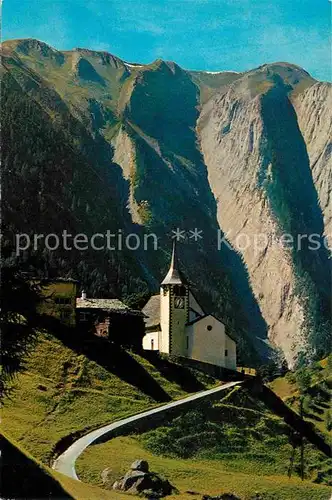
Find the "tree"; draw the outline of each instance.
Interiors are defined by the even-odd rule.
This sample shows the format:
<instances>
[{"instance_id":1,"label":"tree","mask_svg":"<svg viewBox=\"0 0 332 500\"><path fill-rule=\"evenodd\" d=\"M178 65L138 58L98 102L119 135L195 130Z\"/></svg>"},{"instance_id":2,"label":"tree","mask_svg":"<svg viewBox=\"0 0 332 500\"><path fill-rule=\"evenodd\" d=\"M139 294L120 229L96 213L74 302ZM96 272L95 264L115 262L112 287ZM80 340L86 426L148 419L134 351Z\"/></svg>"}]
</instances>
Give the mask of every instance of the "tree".
<instances>
[{"instance_id":1,"label":"tree","mask_svg":"<svg viewBox=\"0 0 332 500\"><path fill-rule=\"evenodd\" d=\"M24 357L28 352L36 337L40 317L37 311L38 305L42 299L41 289L39 285L31 282L18 263L8 263L1 261L1 275L0 298L1 309L0 313L1 331L1 357L0 398L10 390L10 385L16 373L20 371L24 365Z\"/></svg>"},{"instance_id":2,"label":"tree","mask_svg":"<svg viewBox=\"0 0 332 500\"><path fill-rule=\"evenodd\" d=\"M270 353L269 363L259 366L256 371L256 374L260 376L264 382L268 382L278 377L283 376L288 372L288 366L283 352L280 347L275 347Z\"/></svg>"},{"instance_id":3,"label":"tree","mask_svg":"<svg viewBox=\"0 0 332 500\"><path fill-rule=\"evenodd\" d=\"M296 380L300 390L301 395L302 395L310 388L311 384L311 374L309 369L305 368L302 368L296 371Z\"/></svg>"}]
</instances>

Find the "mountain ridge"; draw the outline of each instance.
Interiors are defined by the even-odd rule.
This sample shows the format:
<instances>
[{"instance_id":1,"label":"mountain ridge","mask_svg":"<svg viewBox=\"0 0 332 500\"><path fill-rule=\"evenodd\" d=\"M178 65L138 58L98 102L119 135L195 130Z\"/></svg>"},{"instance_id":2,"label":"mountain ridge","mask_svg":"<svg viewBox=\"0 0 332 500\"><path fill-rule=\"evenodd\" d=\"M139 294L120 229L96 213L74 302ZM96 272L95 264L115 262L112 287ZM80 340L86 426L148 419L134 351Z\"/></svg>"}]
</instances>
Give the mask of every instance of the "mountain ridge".
<instances>
[{"instance_id":1,"label":"mountain ridge","mask_svg":"<svg viewBox=\"0 0 332 500\"><path fill-rule=\"evenodd\" d=\"M39 48L44 55L47 53L62 54L70 54L74 52L79 52L86 55L95 56L105 55L124 64L135 68L142 67L148 67L159 61L166 63L174 64L186 72L191 73L204 73L212 75L218 75L222 73L230 73L242 75L260 70L277 66L284 66L298 70L317 82L319 82L311 76L310 73L295 63L291 63L286 61L276 61L262 64L250 70L236 71L231 69L227 70L218 70L212 71L208 70L183 68L174 61L158 58L148 63L128 61L117 56L107 50L90 49L85 47L75 47L71 49L60 50L56 49L46 42L40 40L35 38L20 38L16 39L2 40L2 50L7 48L19 50L25 50L29 48ZM331 83L329 82L321 82L324 83Z\"/></svg>"}]
</instances>

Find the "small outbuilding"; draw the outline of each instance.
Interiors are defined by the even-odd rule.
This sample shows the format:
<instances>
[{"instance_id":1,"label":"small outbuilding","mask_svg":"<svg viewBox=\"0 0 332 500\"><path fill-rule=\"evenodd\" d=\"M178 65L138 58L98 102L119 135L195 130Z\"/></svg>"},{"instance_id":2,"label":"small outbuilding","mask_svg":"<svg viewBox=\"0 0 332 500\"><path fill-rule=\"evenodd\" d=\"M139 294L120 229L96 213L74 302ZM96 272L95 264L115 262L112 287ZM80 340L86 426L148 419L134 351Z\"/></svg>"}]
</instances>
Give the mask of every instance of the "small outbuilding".
<instances>
[{"instance_id":1,"label":"small outbuilding","mask_svg":"<svg viewBox=\"0 0 332 500\"><path fill-rule=\"evenodd\" d=\"M142 343L142 338L144 334L144 313L130 308L118 299L109 299L87 298L84 291L81 297L76 299L76 321L77 327L86 332L92 333L97 336L107 338L112 341L124 346L131 346L140 348Z\"/></svg>"}]
</instances>

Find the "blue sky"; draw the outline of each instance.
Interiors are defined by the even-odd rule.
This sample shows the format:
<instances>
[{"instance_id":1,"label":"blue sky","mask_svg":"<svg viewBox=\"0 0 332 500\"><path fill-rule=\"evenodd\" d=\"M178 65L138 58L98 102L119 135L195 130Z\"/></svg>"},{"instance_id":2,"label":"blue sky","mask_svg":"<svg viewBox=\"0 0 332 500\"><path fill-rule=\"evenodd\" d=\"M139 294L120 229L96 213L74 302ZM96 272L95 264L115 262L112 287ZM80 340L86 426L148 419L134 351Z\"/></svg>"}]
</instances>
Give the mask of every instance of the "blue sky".
<instances>
[{"instance_id":1,"label":"blue sky","mask_svg":"<svg viewBox=\"0 0 332 500\"><path fill-rule=\"evenodd\" d=\"M332 0L229 0L31 0L3 0L3 20L2 33L3 39L32 37L40 39L59 49L68 49L79 47L108 51L128 61L147 63L159 58L175 61L184 68L214 71L229 70L241 71L253 68L267 62L286 61L302 66L318 79L331 80L331 50L330 46L331 12Z\"/></svg>"}]
</instances>

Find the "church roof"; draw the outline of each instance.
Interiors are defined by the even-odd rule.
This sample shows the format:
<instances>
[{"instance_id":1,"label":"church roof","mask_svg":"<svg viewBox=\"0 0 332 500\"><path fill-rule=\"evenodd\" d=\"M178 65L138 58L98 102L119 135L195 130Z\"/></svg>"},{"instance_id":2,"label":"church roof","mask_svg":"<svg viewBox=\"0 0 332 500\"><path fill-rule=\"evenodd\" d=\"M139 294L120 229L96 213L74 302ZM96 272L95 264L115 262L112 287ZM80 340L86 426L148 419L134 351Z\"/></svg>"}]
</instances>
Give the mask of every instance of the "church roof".
<instances>
[{"instance_id":1,"label":"church roof","mask_svg":"<svg viewBox=\"0 0 332 500\"><path fill-rule=\"evenodd\" d=\"M169 270L166 276L162 282L161 285L181 285L186 283L186 281L183 276L179 269L177 254L176 249L175 242L174 240L171 263Z\"/></svg>"},{"instance_id":2,"label":"church roof","mask_svg":"<svg viewBox=\"0 0 332 500\"><path fill-rule=\"evenodd\" d=\"M152 296L151 297L148 301L144 307L142 311L145 316L147 316L146 322L145 322L147 330L148 329L150 329L156 327L156 328L160 326L160 294Z\"/></svg>"}]
</instances>

